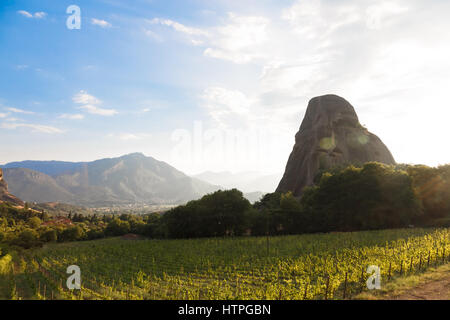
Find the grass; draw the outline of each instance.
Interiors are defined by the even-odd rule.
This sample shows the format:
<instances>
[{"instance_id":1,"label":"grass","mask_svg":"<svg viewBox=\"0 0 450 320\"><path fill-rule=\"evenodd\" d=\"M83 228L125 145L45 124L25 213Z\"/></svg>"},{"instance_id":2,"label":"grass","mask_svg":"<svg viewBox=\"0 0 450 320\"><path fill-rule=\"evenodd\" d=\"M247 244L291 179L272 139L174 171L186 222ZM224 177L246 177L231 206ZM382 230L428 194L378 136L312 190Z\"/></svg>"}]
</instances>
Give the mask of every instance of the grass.
<instances>
[{"instance_id":1,"label":"grass","mask_svg":"<svg viewBox=\"0 0 450 320\"><path fill-rule=\"evenodd\" d=\"M425 272L404 277L397 277L391 281L384 284L380 290L367 291L355 296L354 299L375 300L407 299L411 294L412 291L422 293L424 298L433 298L434 295L427 295L428 290L426 290L425 285L429 288L434 285L445 286L450 284L450 263L436 267L431 267L425 271ZM439 299L450 299L449 295L440 297ZM435 293L438 289L437 287Z\"/></svg>"}]
</instances>

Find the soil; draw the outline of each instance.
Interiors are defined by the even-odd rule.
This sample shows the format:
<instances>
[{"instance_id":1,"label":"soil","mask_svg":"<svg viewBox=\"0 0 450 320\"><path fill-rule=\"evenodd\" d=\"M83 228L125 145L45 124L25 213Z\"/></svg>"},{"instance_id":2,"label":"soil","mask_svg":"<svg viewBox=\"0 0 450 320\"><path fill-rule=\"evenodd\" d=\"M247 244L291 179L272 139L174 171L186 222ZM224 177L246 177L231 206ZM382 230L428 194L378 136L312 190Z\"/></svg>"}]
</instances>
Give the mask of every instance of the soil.
<instances>
[{"instance_id":1,"label":"soil","mask_svg":"<svg viewBox=\"0 0 450 320\"><path fill-rule=\"evenodd\" d=\"M431 281L413 288L397 296L388 297L388 299L399 300L450 300L450 275L440 279Z\"/></svg>"}]
</instances>

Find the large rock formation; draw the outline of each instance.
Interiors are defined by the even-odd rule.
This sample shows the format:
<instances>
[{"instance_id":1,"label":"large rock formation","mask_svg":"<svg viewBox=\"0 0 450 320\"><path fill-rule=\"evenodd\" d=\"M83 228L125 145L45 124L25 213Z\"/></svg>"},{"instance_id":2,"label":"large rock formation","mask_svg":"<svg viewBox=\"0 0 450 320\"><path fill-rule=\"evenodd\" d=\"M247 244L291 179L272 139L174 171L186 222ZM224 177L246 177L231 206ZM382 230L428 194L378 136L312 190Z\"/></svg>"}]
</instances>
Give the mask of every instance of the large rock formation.
<instances>
[{"instance_id":1,"label":"large rock formation","mask_svg":"<svg viewBox=\"0 0 450 320\"><path fill-rule=\"evenodd\" d=\"M356 113L351 104L341 97L334 95L326 95L311 99L309 103L302 123L298 132L295 137L295 144L287 163L285 171L276 191L281 192L291 191L295 196L300 196L304 187L312 185L316 174L321 170L331 168L335 166L351 164L360 164L371 161L375 161L387 164L395 164L395 160L383 142L375 135L371 133L360 124Z\"/></svg>"},{"instance_id":2,"label":"large rock formation","mask_svg":"<svg viewBox=\"0 0 450 320\"><path fill-rule=\"evenodd\" d=\"M8 202L12 203L16 205L22 206L24 205L23 201L12 195L8 192L8 187L6 181L4 181L3 176L3 172L1 168L0 171L0 203L3 202Z\"/></svg>"}]
</instances>

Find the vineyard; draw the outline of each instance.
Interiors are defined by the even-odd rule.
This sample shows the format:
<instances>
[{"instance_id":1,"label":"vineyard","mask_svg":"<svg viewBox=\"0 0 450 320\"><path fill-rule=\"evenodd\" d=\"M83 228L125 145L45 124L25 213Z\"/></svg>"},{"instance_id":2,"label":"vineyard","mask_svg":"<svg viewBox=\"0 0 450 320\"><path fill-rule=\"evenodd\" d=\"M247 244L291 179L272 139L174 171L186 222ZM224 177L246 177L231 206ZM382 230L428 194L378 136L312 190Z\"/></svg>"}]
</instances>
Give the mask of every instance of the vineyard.
<instances>
[{"instance_id":1,"label":"vineyard","mask_svg":"<svg viewBox=\"0 0 450 320\"><path fill-rule=\"evenodd\" d=\"M450 229L401 229L393 230L270 237L213 238L182 240L128 240L114 238L91 241L47 245L43 248L25 251L19 254L5 254L0 259L0 299L213 299L348 299L366 289L366 282L370 274L366 273L368 265L377 265L381 271L381 285L395 277L422 272L431 266L447 263L450 251ZM69 265L78 265L81 270L81 290L69 290L66 286L67 275L66 270Z\"/></svg>"}]
</instances>

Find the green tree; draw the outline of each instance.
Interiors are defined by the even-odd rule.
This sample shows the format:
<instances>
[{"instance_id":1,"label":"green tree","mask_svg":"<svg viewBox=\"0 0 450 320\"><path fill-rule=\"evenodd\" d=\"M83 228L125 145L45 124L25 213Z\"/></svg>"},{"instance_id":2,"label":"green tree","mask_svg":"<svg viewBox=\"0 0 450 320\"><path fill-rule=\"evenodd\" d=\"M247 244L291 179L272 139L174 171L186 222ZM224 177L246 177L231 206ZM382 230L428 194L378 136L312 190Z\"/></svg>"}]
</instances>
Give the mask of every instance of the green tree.
<instances>
[{"instance_id":1,"label":"green tree","mask_svg":"<svg viewBox=\"0 0 450 320\"><path fill-rule=\"evenodd\" d=\"M114 218L111 222L109 222L106 228L106 234L109 235L114 236L118 236L123 235L130 232L130 223L127 221L122 220L118 218Z\"/></svg>"},{"instance_id":2,"label":"green tree","mask_svg":"<svg viewBox=\"0 0 450 320\"><path fill-rule=\"evenodd\" d=\"M42 224L41 218L40 220L39 218L35 216L36 217L32 217L28 220L28 224L31 228L36 229Z\"/></svg>"}]
</instances>

